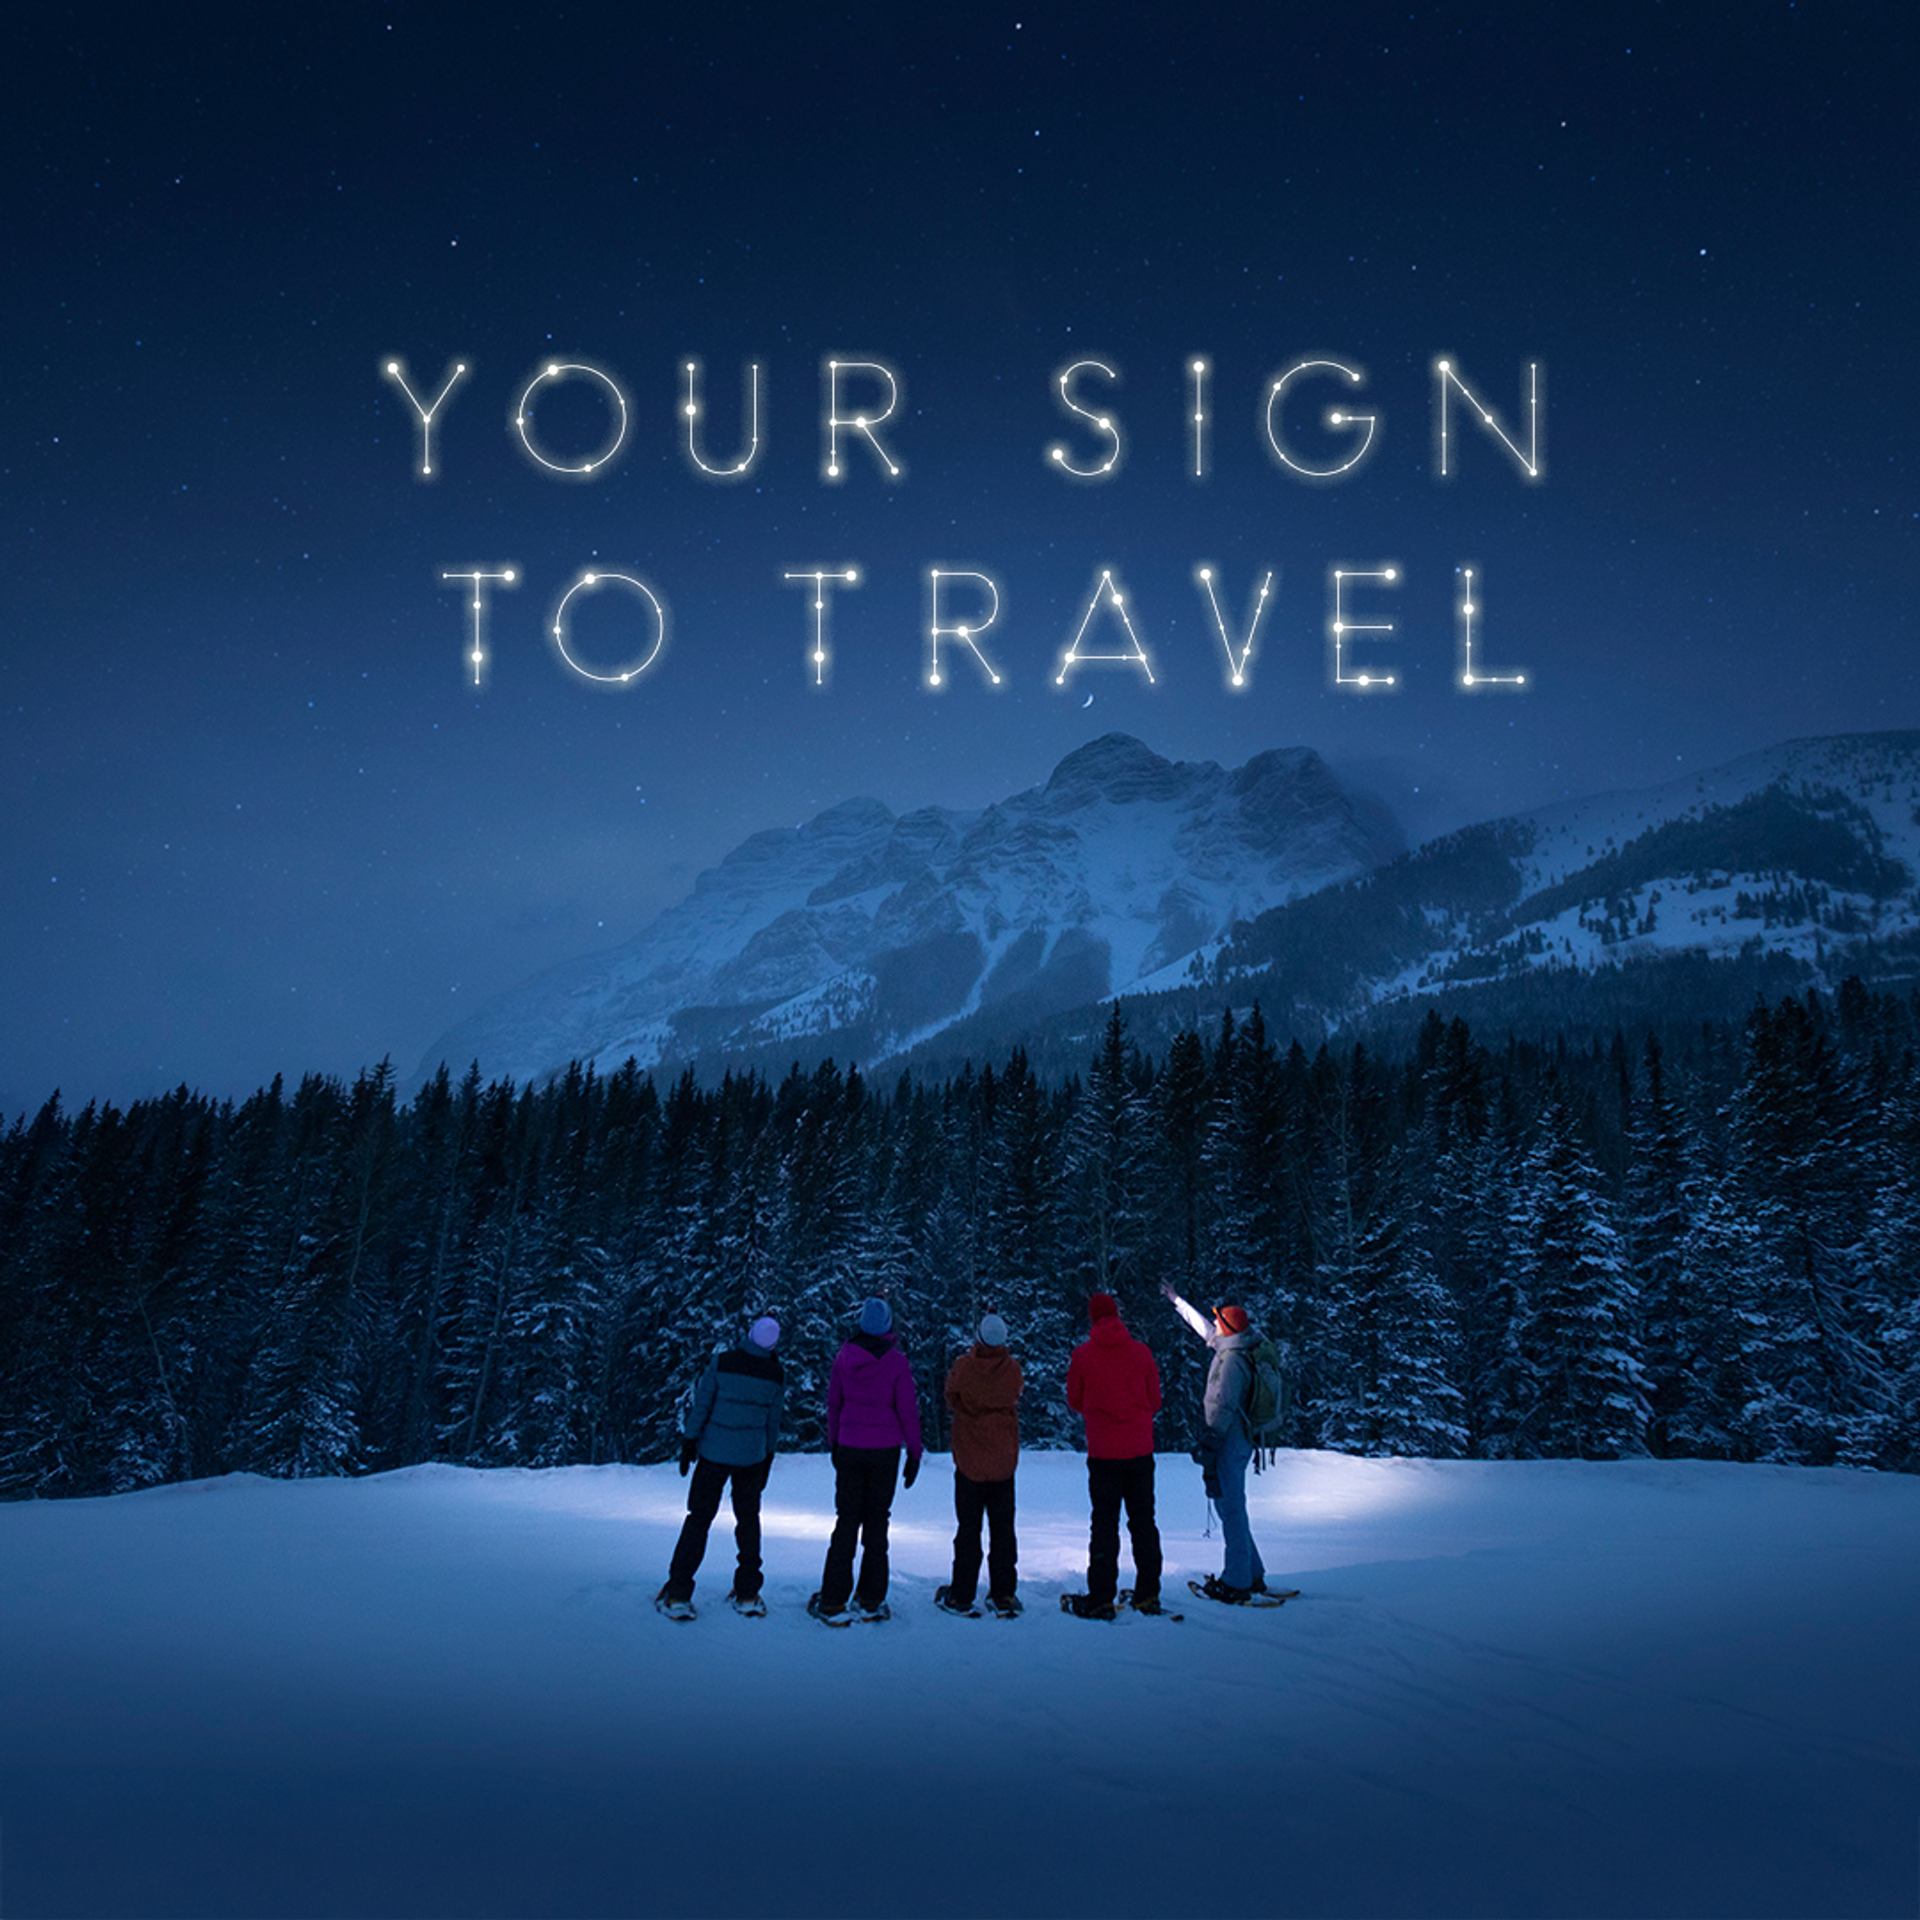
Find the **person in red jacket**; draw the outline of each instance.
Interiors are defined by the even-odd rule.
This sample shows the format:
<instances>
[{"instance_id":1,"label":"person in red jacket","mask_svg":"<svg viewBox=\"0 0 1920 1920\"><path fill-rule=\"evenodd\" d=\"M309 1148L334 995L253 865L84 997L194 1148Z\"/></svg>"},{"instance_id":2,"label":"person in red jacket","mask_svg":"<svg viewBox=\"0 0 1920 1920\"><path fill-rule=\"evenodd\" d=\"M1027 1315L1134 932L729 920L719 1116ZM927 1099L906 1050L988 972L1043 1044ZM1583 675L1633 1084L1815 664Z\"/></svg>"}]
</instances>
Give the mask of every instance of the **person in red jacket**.
<instances>
[{"instance_id":1,"label":"person in red jacket","mask_svg":"<svg viewBox=\"0 0 1920 1920\"><path fill-rule=\"evenodd\" d=\"M1114 1619L1118 1576L1120 1511L1125 1507L1136 1576L1130 1604L1142 1612L1158 1612L1163 1555L1154 1512L1154 1416L1162 1403L1161 1382L1151 1350L1128 1334L1110 1294L1095 1292L1089 1299L1090 1336L1072 1354L1067 1377L1067 1402L1085 1421L1091 1512L1088 1591L1062 1596L1062 1609L1083 1618Z\"/></svg>"}]
</instances>

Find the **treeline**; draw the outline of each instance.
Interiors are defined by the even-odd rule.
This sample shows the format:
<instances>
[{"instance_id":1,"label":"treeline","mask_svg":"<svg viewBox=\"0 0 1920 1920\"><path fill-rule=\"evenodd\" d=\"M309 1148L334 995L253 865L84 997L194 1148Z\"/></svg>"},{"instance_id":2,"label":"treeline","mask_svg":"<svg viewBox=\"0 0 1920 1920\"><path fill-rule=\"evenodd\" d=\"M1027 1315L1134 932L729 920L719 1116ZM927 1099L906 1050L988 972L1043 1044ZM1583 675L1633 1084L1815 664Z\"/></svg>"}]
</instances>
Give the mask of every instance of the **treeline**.
<instances>
[{"instance_id":1,"label":"treeline","mask_svg":"<svg viewBox=\"0 0 1920 1920\"><path fill-rule=\"evenodd\" d=\"M1461 1022L1430 1016L1404 1054L1274 1046L1258 1016L1178 1035L1157 1061L1133 1048L1117 1011L1082 1075L1049 1087L1016 1051L1002 1068L878 1087L839 1067L658 1086L634 1068L531 1087L443 1075L402 1104L389 1067L222 1103L192 1093L68 1113L56 1098L0 1139L0 1489L13 1496L94 1494L237 1470L294 1476L372 1471L427 1460L531 1466L668 1457L680 1394L709 1350L760 1309L782 1318L793 1446L820 1446L826 1370L862 1296L889 1295L941 1444L937 1382L983 1309L1006 1315L1029 1373L1029 1443L1073 1444L1062 1379L1090 1289L1108 1289L1159 1352L1170 1393L1162 1445L1187 1444L1201 1367L1155 1292L1164 1277L1201 1302L1237 1299L1285 1342L1296 1384L1296 1444L1436 1456L1668 1456L1920 1467L1920 996L1879 996L1850 981L1835 998L1784 998L1727 1022L1591 1046L1481 1045Z\"/></svg>"}]
</instances>

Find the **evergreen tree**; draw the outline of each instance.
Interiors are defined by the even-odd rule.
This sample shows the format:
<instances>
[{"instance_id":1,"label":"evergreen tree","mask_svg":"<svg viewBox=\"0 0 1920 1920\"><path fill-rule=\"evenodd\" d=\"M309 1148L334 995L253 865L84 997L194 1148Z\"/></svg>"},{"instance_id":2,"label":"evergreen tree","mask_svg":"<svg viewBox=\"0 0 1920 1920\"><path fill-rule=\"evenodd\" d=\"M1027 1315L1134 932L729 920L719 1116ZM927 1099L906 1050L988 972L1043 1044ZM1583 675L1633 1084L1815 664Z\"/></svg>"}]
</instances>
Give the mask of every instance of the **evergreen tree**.
<instances>
[{"instance_id":1,"label":"evergreen tree","mask_svg":"<svg viewBox=\"0 0 1920 1920\"><path fill-rule=\"evenodd\" d=\"M1517 1318L1515 1338L1519 1367L1532 1401L1513 1432L1517 1452L1608 1459L1644 1452L1650 1410L1636 1333L1637 1307L1622 1245L1592 1162L1576 1137L1572 1115L1558 1094L1552 1094L1542 1114L1538 1141L1526 1162L1516 1197L1512 1240Z\"/></svg>"}]
</instances>

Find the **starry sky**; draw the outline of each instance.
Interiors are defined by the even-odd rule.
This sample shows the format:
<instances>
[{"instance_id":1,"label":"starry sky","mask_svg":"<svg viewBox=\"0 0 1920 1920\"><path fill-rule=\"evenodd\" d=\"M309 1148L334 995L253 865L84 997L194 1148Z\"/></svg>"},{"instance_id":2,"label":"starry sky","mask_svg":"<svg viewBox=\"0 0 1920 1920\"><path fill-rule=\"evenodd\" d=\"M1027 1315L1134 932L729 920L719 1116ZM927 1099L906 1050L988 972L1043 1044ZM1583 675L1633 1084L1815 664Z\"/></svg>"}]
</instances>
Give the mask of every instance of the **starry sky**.
<instances>
[{"instance_id":1,"label":"starry sky","mask_svg":"<svg viewBox=\"0 0 1920 1920\"><path fill-rule=\"evenodd\" d=\"M1413 836L1594 788L1651 782L1798 734L1920 725L1915 648L1915 18L1904 6L1727 6L964 9L102 9L20 25L6 124L8 429L0 445L0 1112L181 1083L238 1095L276 1071L347 1071L390 1052L404 1073L455 1018L540 967L628 937L746 833L866 792L895 805L977 805L1036 782L1074 745L1118 727L1172 756L1227 761L1302 741L1395 810ZM1362 367L1380 434L1367 462L1338 485L1302 482L1267 454L1260 424L1271 377L1317 353ZM668 603L667 646L639 682L610 694L566 672L544 631L566 585L591 566L642 574ZM556 356L608 369L632 407L622 452L587 481L554 479L519 451L510 416L531 374ZM820 479L821 362L830 355L884 358L902 377L895 486L853 448L838 488ZM1487 436L1467 434L1453 479L1434 476L1432 366L1445 353L1517 432L1524 366L1544 366L1545 478L1531 486ZM925 688L925 568L983 566L1002 588L994 693L961 658L941 694ZM1395 563L1391 695L1329 686L1327 570ZM1065 482L1045 449L1100 450L1052 401L1055 371L1084 356L1116 366L1125 460L1105 485ZM714 460L733 451L748 360L764 366L763 452L746 482L719 486L689 471L679 407L688 355L705 363ZM1051 679L1100 567L1115 567L1158 682L1112 667ZM1209 560L1232 618L1268 567L1277 583L1245 690L1233 694L1193 568ZM1455 568L1480 569L1484 662L1530 670L1525 694L1459 692ZM486 686L470 686L463 601L441 569L514 564L523 583L492 603ZM380 367L397 354L427 391L455 358L472 368L436 424L437 478L417 479L418 428ZM807 604L784 570L851 563L863 578L833 603L829 685L809 685ZM591 448L604 418L574 381L539 416L556 450ZM582 612L580 653L612 663L631 647L633 610L605 597ZM1212 365L1210 473L1192 482L1187 364ZM1285 421L1310 459L1339 448L1307 393Z\"/></svg>"}]
</instances>

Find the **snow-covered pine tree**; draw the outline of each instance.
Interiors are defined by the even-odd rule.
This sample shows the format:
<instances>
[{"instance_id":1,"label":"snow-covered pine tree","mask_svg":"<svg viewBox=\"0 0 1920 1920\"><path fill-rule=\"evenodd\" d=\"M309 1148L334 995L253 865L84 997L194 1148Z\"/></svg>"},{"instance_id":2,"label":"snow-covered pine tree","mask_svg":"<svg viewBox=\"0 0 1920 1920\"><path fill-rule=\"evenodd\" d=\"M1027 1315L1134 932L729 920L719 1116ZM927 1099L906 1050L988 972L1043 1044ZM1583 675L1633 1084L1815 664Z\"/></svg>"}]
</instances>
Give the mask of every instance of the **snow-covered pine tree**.
<instances>
[{"instance_id":1,"label":"snow-covered pine tree","mask_svg":"<svg viewBox=\"0 0 1920 1920\"><path fill-rule=\"evenodd\" d=\"M1649 1444L1655 1453L1669 1452L1668 1427L1684 1396L1687 1361L1679 1345L1681 1245L1694 1209L1689 1192L1697 1151L1680 1108L1669 1092L1663 1053L1657 1035L1648 1034L1642 1051L1641 1078L1630 1105L1628 1129L1629 1157L1624 1214L1626 1250L1640 1306L1642 1347L1650 1398Z\"/></svg>"},{"instance_id":2,"label":"snow-covered pine tree","mask_svg":"<svg viewBox=\"0 0 1920 1920\"><path fill-rule=\"evenodd\" d=\"M1517 1312L1515 1351L1530 1402L1513 1431L1514 1451L1529 1455L1613 1458L1644 1453L1649 1413L1647 1383L1637 1347L1638 1310L1626 1259L1597 1170L1577 1137L1572 1116L1558 1090L1550 1092L1541 1116L1538 1138L1523 1167L1512 1218L1512 1259Z\"/></svg>"},{"instance_id":3,"label":"snow-covered pine tree","mask_svg":"<svg viewBox=\"0 0 1920 1920\"><path fill-rule=\"evenodd\" d=\"M1674 1456L1719 1459L1749 1458L1747 1340L1751 1329L1744 1326L1736 1302L1777 1288L1777 1255L1755 1236L1751 1219L1743 1218L1734 1195L1725 1180L1702 1172L1689 1189L1693 1212L1676 1249L1670 1355L1662 1438L1665 1451Z\"/></svg>"}]
</instances>

